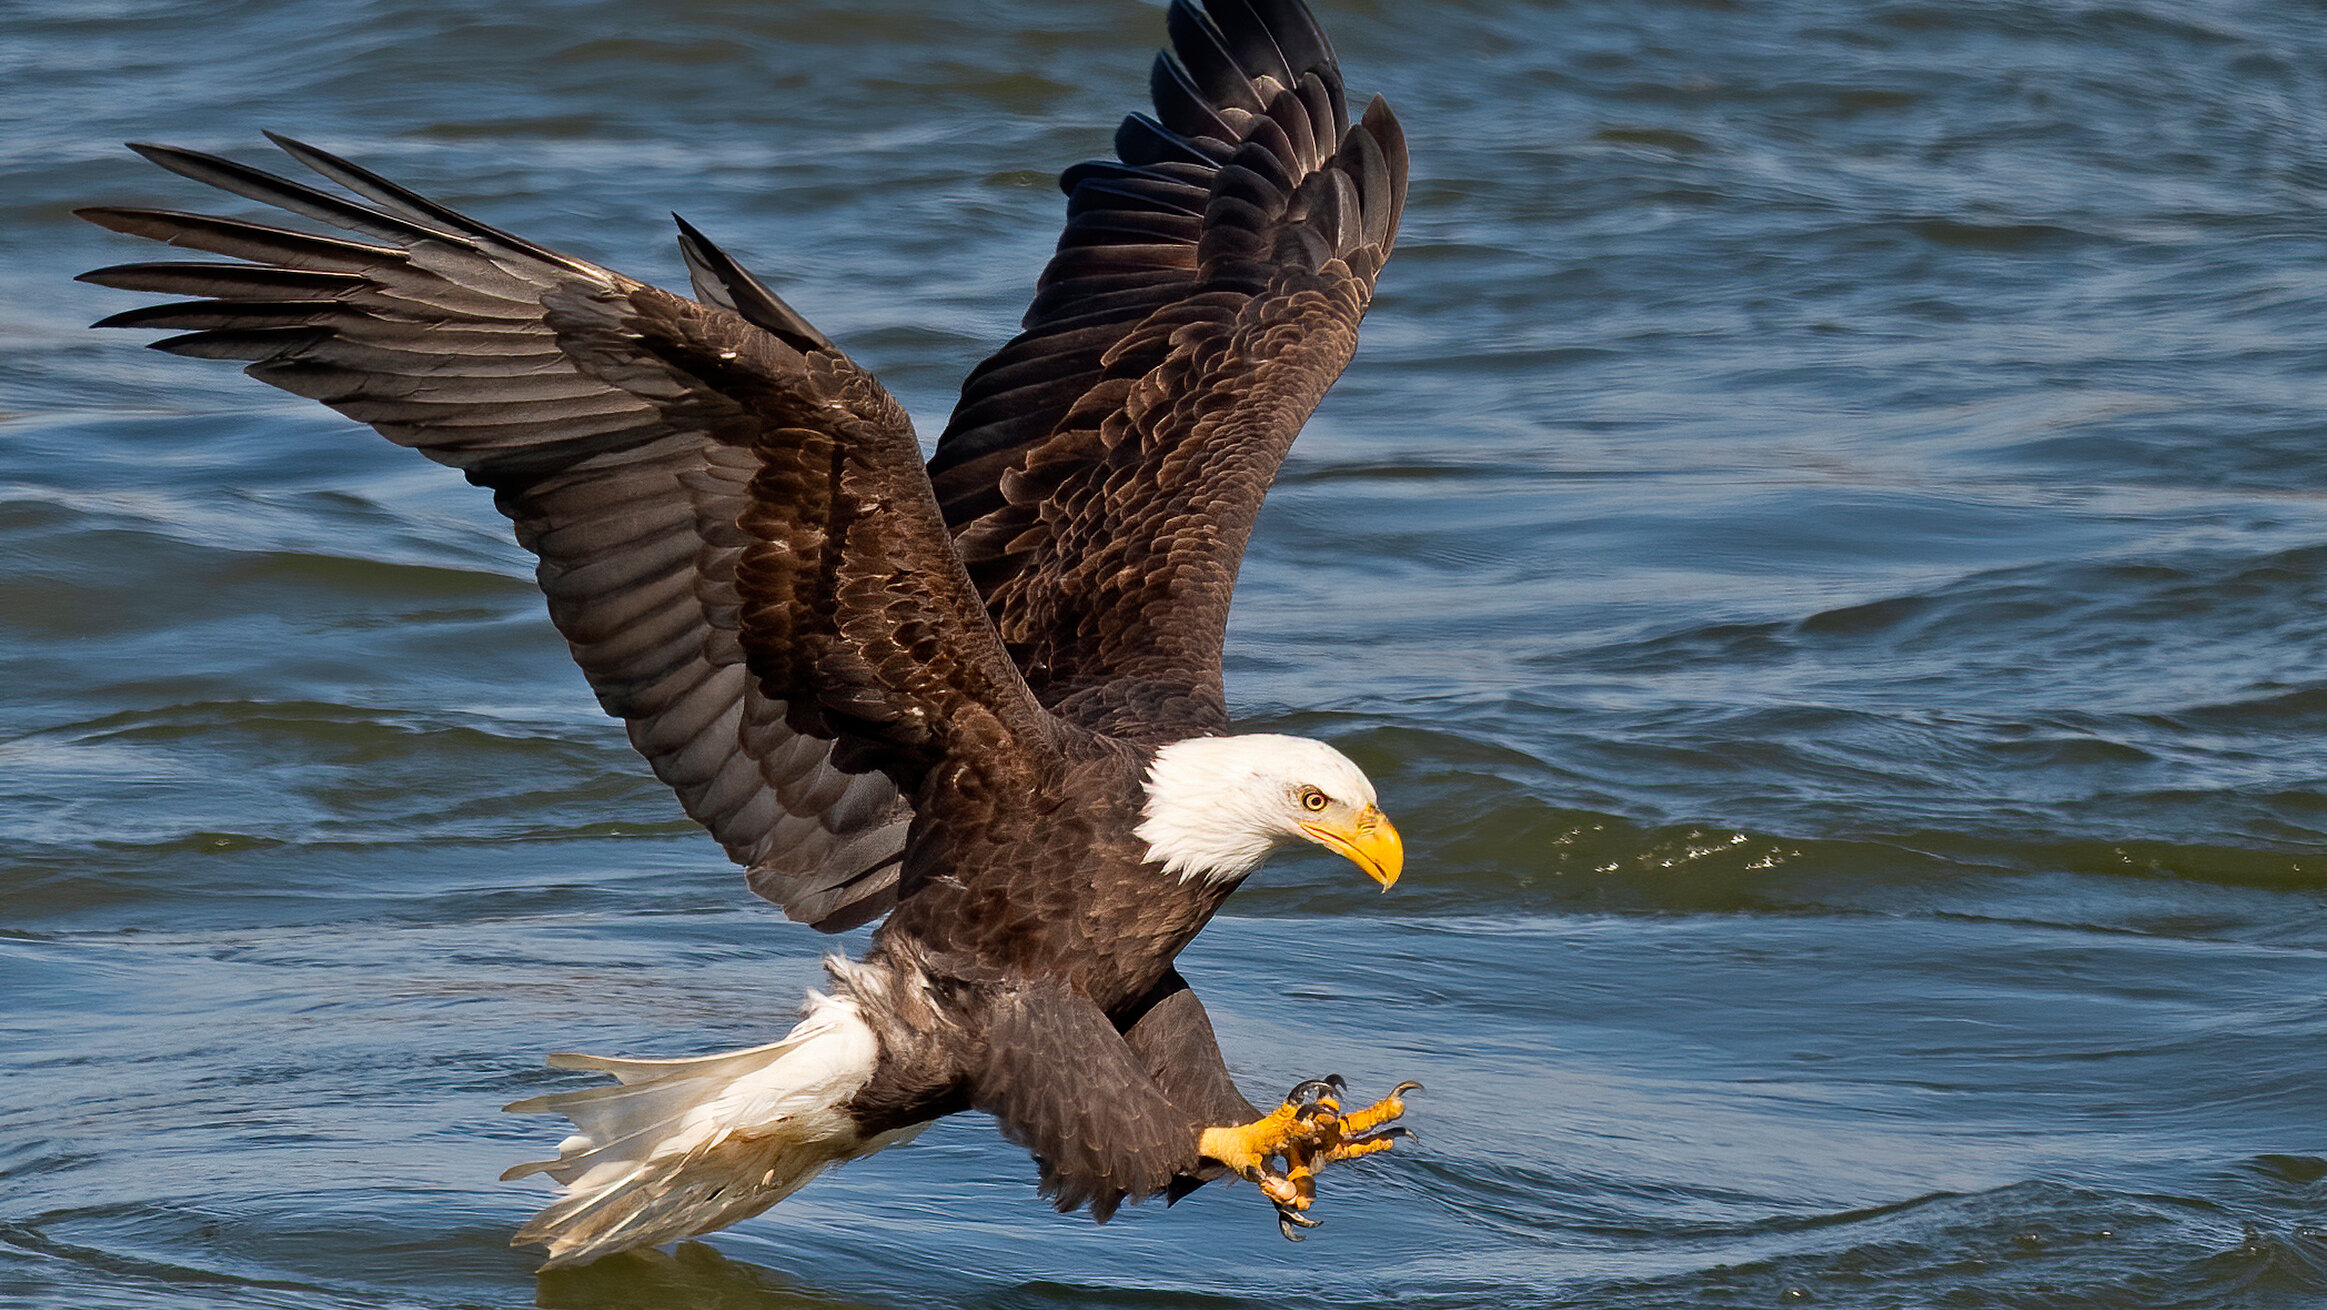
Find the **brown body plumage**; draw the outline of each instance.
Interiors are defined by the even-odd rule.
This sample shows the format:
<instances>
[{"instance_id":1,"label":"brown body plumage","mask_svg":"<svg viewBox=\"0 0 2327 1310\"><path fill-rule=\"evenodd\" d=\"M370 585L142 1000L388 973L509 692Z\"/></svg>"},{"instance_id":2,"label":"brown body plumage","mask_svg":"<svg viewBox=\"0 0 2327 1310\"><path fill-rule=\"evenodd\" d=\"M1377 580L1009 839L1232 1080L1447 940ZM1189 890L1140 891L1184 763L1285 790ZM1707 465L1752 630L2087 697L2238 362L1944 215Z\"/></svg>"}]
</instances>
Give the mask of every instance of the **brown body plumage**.
<instances>
[{"instance_id":1,"label":"brown body plumage","mask_svg":"<svg viewBox=\"0 0 2327 1310\"><path fill-rule=\"evenodd\" d=\"M86 275L104 285L205 297L116 315L107 325L185 329L158 349L246 361L253 377L325 403L489 487L539 565L552 616L607 711L770 901L828 932L888 915L862 964L836 967L840 995L766 1052L664 1066L573 1058L622 1077L624 1088L543 1100L585 1126L551 1170L570 1191L529 1233L562 1261L733 1221L841 1159L939 1115L975 1106L1033 1152L1061 1208L1114 1206L1247 1164L1206 1155L1203 1130L1257 1118L1228 1076L1202 1009L1171 963L1273 841L1305 834L1395 877L1394 840L1360 774L1258 738L1248 788L1324 817L1251 820L1253 839L1215 858L1161 792L1162 752L1228 729L1219 654L1237 567L1264 493L1302 422L1345 364L1397 224L1406 166L1397 124L1378 100L1352 128L1330 46L1297 0L1175 0L1152 85L1156 116L1127 119L1111 160L1067 172L1068 225L1019 336L974 372L926 470L907 417L876 381L702 235L681 225L698 300L667 293L481 225L310 146L276 142L365 204L193 151L136 147L163 168L354 233L330 238L204 215L118 209L83 211L103 226L247 262L123 265ZM764 1138L768 1196L749 1206L701 1171ZM667 1130L660 1173L609 1143L620 1115ZM701 1117L748 1085L764 1119ZM1269 774L1286 750L1322 775Z\"/></svg>"}]
</instances>

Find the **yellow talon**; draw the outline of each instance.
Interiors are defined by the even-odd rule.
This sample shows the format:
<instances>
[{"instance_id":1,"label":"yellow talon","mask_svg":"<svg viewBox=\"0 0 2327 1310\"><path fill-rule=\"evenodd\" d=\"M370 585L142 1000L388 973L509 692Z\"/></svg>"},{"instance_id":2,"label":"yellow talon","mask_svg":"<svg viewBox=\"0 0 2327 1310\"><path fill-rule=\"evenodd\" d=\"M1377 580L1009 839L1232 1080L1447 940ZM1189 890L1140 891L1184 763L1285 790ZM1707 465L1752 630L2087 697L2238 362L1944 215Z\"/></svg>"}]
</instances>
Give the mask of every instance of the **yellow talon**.
<instances>
[{"instance_id":1,"label":"yellow talon","mask_svg":"<svg viewBox=\"0 0 2327 1310\"><path fill-rule=\"evenodd\" d=\"M1199 1135L1199 1152L1257 1184L1278 1210L1281 1229L1290 1240L1301 1240L1293 1227L1314 1227L1317 1221L1300 1216L1315 1202L1315 1176L1326 1164L1388 1150L1405 1129L1374 1132L1404 1114L1404 1094L1421 1089L1419 1083L1403 1082L1380 1101L1348 1115L1340 1111L1338 1079L1300 1085L1286 1103L1260 1119L1244 1125L1205 1127ZM1279 1159L1284 1163L1281 1171L1270 1166Z\"/></svg>"},{"instance_id":2,"label":"yellow talon","mask_svg":"<svg viewBox=\"0 0 2327 1310\"><path fill-rule=\"evenodd\" d=\"M1382 1137L1374 1139L1348 1142L1336 1146L1327 1158L1327 1162L1338 1162L1390 1149L1394 1145L1396 1137Z\"/></svg>"}]
</instances>

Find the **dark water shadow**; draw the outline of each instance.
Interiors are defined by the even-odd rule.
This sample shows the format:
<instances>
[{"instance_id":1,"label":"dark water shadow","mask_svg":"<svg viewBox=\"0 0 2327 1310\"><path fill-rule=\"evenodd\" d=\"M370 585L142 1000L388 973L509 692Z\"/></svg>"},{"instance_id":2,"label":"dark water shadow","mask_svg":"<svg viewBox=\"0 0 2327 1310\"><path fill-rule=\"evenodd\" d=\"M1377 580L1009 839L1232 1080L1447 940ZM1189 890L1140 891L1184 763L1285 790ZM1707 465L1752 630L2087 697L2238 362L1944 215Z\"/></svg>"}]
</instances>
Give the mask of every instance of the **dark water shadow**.
<instances>
[{"instance_id":1,"label":"dark water shadow","mask_svg":"<svg viewBox=\"0 0 2327 1310\"><path fill-rule=\"evenodd\" d=\"M803 1286L777 1271L732 1260L707 1244L683 1241L668 1253L655 1249L618 1253L583 1266L542 1271L537 1277L535 1305L556 1310L840 1310L868 1305Z\"/></svg>"}]
</instances>

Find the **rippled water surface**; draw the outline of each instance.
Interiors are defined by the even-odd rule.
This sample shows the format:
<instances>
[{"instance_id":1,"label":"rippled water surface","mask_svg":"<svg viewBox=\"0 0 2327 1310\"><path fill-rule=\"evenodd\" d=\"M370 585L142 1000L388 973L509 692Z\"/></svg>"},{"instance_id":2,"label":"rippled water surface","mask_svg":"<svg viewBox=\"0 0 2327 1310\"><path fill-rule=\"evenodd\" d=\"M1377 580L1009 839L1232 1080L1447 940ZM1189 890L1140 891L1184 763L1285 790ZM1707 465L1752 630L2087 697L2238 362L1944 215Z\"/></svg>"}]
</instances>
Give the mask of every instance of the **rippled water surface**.
<instances>
[{"instance_id":1,"label":"rippled water surface","mask_svg":"<svg viewBox=\"0 0 2327 1310\"><path fill-rule=\"evenodd\" d=\"M536 239L668 284L681 279L665 212L676 207L766 274L936 430L962 373L1009 331L1058 226L1057 169L1103 149L1162 32L1160 8L1121 0L879 5L24 0L0 18L0 1302L36 1307L673 1306L2313 1306L2327 1302L2327 26L2311 4L2195 0L1326 3L1353 89L1393 99L1413 140L1415 192L1357 363L1304 436L1260 525L1231 635L1231 698L1252 723L1332 737L1374 773L1414 857L1389 898L1324 858L1281 860L1184 957L1254 1094L1333 1068L1364 1088L1418 1076L1420 1145L1325 1178L1321 1231L1288 1247L1250 1188L1217 1188L1095 1228L1039 1202L1028 1161L972 1116L839 1174L712 1242L541 1277L504 1242L544 1193L493 1179L556 1132L496 1107L571 1078L539 1067L552 1048L682 1055L762 1040L786 1024L827 943L756 902L585 694L504 526L472 487L310 404L83 325L132 301L68 279L147 252L68 218L71 206L205 200L117 147L147 138L261 157L260 128L291 130Z\"/></svg>"}]
</instances>

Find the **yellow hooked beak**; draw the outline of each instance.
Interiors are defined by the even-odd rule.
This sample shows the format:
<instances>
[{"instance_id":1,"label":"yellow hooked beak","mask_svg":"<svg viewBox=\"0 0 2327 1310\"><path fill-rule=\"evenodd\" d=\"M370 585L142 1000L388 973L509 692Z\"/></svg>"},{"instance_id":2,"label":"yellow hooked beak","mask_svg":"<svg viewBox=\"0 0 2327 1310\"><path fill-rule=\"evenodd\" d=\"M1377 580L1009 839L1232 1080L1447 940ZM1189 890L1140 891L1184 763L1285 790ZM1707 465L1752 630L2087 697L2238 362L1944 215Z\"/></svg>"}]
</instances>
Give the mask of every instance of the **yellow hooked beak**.
<instances>
[{"instance_id":1,"label":"yellow hooked beak","mask_svg":"<svg viewBox=\"0 0 2327 1310\"><path fill-rule=\"evenodd\" d=\"M1299 825L1304 833L1319 844L1347 858L1378 883L1385 892L1398 880L1403 867L1403 848L1400 836L1378 807L1369 805L1346 827L1325 819L1305 821Z\"/></svg>"}]
</instances>

